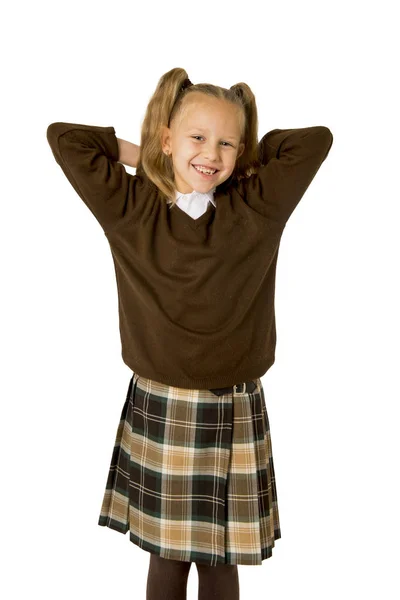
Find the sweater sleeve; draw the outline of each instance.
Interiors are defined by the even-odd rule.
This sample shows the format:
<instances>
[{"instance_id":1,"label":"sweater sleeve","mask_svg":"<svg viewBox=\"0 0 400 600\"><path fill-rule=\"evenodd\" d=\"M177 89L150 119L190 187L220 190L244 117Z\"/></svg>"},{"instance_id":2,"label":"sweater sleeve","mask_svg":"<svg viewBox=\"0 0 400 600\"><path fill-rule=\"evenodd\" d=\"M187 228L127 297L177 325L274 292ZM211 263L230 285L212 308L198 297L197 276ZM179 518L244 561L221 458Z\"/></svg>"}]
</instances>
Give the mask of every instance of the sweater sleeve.
<instances>
[{"instance_id":1,"label":"sweater sleeve","mask_svg":"<svg viewBox=\"0 0 400 600\"><path fill-rule=\"evenodd\" d=\"M290 216L303 196L329 152L333 142L333 136L329 128L322 126L293 129L274 129L263 136L259 143L259 157L262 165L258 170L254 177L249 178L247 191L249 196L249 204L253 201L262 214L284 227Z\"/></svg>"},{"instance_id":2,"label":"sweater sleeve","mask_svg":"<svg viewBox=\"0 0 400 600\"><path fill-rule=\"evenodd\" d=\"M118 144L114 127L102 127L68 123L56 122L49 125L47 129L47 139L56 161L77 193L97 219L104 231L108 230L124 216L133 201L134 177L127 173L123 164L118 162L119 154Z\"/></svg>"}]
</instances>

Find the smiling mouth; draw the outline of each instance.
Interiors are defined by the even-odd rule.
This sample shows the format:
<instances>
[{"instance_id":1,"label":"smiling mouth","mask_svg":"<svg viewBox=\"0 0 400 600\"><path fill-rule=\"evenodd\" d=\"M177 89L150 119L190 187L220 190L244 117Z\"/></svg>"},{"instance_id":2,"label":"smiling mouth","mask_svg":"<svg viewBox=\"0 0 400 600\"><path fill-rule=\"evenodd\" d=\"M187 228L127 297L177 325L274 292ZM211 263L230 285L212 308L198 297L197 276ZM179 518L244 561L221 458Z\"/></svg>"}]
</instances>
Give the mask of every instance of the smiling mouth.
<instances>
[{"instance_id":1,"label":"smiling mouth","mask_svg":"<svg viewBox=\"0 0 400 600\"><path fill-rule=\"evenodd\" d=\"M205 171L203 171L201 170L195 167L197 166L191 163L191 166L193 166L197 172L208 175L214 175L218 173L220 171L217 169L208 169L209 171L213 171L212 173L208 173Z\"/></svg>"}]
</instances>

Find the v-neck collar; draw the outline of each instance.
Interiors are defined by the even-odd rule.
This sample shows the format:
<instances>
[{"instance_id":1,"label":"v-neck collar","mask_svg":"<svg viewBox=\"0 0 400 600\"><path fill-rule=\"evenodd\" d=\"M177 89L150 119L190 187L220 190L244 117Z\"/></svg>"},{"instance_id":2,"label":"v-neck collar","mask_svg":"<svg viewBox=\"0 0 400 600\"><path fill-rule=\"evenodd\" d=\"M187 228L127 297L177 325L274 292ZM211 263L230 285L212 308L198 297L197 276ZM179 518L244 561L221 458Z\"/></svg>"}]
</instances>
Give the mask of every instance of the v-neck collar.
<instances>
[{"instance_id":1,"label":"v-neck collar","mask_svg":"<svg viewBox=\"0 0 400 600\"><path fill-rule=\"evenodd\" d=\"M217 188L215 187L206 193L201 193L194 190L190 193L185 194L180 192L176 190L176 200L183 197L183 198L188 199L193 196L195 201L196 195L200 196L203 200L205 198L208 200L207 203L206 211L198 217L196 219L177 204L171 210L175 210L177 214L184 216L180 218L188 220L190 224L193 229L197 229L202 223L208 220L211 212L215 210L216 206L215 193L216 195Z\"/></svg>"},{"instance_id":2,"label":"v-neck collar","mask_svg":"<svg viewBox=\"0 0 400 600\"><path fill-rule=\"evenodd\" d=\"M206 212L196 219L194 219L176 204L174 207L168 209L176 212L182 220L186 220L192 228L196 230L201 225L209 219L211 213L215 211L216 207L210 202L209 202L207 207Z\"/></svg>"}]
</instances>

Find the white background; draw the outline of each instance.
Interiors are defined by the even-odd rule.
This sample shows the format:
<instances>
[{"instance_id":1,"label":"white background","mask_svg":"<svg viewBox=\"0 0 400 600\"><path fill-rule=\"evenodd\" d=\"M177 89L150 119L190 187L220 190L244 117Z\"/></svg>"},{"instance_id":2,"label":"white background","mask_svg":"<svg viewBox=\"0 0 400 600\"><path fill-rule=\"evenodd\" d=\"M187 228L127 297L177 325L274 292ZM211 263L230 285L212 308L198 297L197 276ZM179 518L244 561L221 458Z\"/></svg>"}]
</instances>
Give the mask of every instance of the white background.
<instances>
[{"instance_id":1,"label":"white background","mask_svg":"<svg viewBox=\"0 0 400 600\"><path fill-rule=\"evenodd\" d=\"M184 67L193 83L210 82L227 87L244 80L256 94L259 117L259 138L271 129L325 125L335 136L331 152L287 224L281 242L276 281L277 348L275 365L262 377L271 429L282 536L263 566L239 566L241 600L298 598L310 600L399 599L399 351L399 162L398 25L394 2L227 2L197 3L75 2L24 2L9 4L2 11L2 187L1 434L2 596L8 600L34 597L42 600L130 598L144 600L149 555L117 532L97 525L114 439L131 372L121 359L115 274L107 239L56 163L46 140L46 126L55 121L114 126L118 137L140 144L140 129L147 104L161 76L174 67ZM197 598L198 572L192 564L188 585L188 600Z\"/></svg>"}]
</instances>

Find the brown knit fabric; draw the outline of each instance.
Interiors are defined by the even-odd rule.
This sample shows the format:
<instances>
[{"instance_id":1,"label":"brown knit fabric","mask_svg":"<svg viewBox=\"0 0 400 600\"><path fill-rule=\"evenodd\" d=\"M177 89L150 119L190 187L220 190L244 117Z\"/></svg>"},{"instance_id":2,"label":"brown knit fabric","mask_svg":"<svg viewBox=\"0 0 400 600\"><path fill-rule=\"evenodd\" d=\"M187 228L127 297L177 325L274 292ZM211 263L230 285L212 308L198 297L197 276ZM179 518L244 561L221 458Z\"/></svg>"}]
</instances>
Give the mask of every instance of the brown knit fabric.
<instances>
[{"instance_id":1,"label":"brown knit fabric","mask_svg":"<svg viewBox=\"0 0 400 600\"><path fill-rule=\"evenodd\" d=\"M132 176L118 160L118 143L114 128L57 122L48 125L47 138L56 160L73 187L100 223L109 243L114 263L118 292L119 320L123 362L143 377L175 387L194 389L223 388L262 377L274 362L276 339L274 300L276 264L281 236L288 219L326 158L333 141L332 132L325 126L270 131L259 141L261 165L258 172L231 185L217 185L214 197L216 208L211 203L203 215L194 220L177 206L172 208L160 199L158 191L144 173Z\"/></svg>"}]
</instances>

